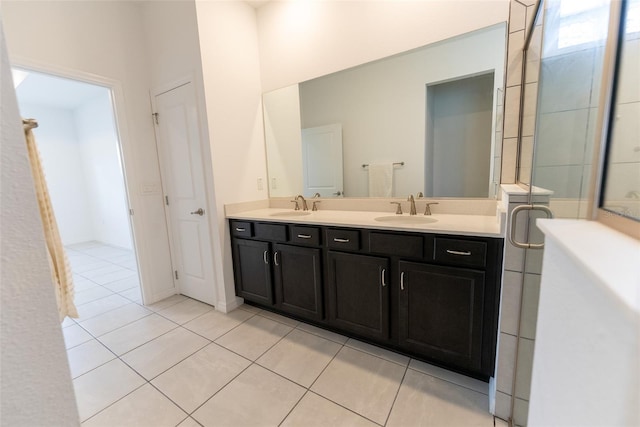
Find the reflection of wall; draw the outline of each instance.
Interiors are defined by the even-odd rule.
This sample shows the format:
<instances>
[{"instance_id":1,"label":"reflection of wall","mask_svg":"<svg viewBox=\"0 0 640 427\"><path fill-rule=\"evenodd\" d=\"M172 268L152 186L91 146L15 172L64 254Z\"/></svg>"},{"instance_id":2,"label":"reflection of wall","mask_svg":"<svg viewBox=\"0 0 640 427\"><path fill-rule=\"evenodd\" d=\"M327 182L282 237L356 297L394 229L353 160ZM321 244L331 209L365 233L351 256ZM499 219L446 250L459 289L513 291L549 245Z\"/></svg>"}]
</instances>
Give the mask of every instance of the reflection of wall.
<instances>
[{"instance_id":1,"label":"reflection of wall","mask_svg":"<svg viewBox=\"0 0 640 427\"><path fill-rule=\"evenodd\" d=\"M405 162L404 166L395 170L395 196L424 191L426 85L489 71L495 70L494 89L503 86L504 42L504 30L501 25L477 32L470 36L456 38L432 45L409 54L382 60L309 81L300 84L301 119L303 128L320 126L332 123L341 123L343 127L344 193L350 197L367 196L367 172L360 166L364 163ZM491 155L486 155L486 162L490 161Z\"/></svg>"},{"instance_id":2,"label":"reflection of wall","mask_svg":"<svg viewBox=\"0 0 640 427\"><path fill-rule=\"evenodd\" d=\"M492 132L492 111L494 83L493 73L436 85L431 87L427 91L429 117L427 135L427 144L425 197L488 197L489 184Z\"/></svg>"},{"instance_id":3,"label":"reflection of wall","mask_svg":"<svg viewBox=\"0 0 640 427\"><path fill-rule=\"evenodd\" d=\"M300 114L299 96L298 85L293 85L286 88L263 95L264 111L265 140L267 151L267 157L270 197L281 197L301 194L303 189L302 174L302 156Z\"/></svg>"}]
</instances>

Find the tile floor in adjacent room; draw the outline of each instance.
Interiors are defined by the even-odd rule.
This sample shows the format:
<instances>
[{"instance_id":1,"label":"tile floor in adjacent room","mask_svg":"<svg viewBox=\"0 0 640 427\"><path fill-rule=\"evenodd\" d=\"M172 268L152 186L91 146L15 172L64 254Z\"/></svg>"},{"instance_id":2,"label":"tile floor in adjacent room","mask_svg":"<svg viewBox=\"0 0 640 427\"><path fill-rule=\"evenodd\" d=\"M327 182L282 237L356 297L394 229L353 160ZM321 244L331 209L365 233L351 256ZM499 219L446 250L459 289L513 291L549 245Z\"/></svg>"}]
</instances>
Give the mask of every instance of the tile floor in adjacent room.
<instances>
[{"instance_id":1,"label":"tile floor in adjacent room","mask_svg":"<svg viewBox=\"0 0 640 427\"><path fill-rule=\"evenodd\" d=\"M488 412L488 384L300 322L249 306L244 306L228 314L215 311L212 306L178 295L147 307L142 306L135 261L130 251L93 242L68 246L68 254L74 273L79 319L65 319L63 329L82 426L252 426L494 426L494 419ZM496 419L496 425L507 426L504 421Z\"/></svg>"}]
</instances>

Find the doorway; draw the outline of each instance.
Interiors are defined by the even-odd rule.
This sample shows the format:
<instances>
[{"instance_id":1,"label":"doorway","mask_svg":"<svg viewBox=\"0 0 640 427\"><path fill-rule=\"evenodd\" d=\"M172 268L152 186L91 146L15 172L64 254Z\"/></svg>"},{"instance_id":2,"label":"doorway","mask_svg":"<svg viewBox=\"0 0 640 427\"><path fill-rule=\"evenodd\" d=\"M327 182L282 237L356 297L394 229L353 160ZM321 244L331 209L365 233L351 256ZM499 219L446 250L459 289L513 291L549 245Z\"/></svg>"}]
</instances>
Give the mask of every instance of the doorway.
<instances>
[{"instance_id":1,"label":"doorway","mask_svg":"<svg viewBox=\"0 0 640 427\"><path fill-rule=\"evenodd\" d=\"M490 195L493 182L491 174L494 72L486 74L468 77L442 83L427 86L427 128L425 182L425 197L466 197L485 198Z\"/></svg>"},{"instance_id":2,"label":"doorway","mask_svg":"<svg viewBox=\"0 0 640 427\"><path fill-rule=\"evenodd\" d=\"M82 320L95 315L104 307L114 307L132 302L143 304L135 245L132 233L119 139L110 88L24 69L14 69L14 79L20 111L23 117L37 119L39 127L34 130L59 230L74 276L75 302Z\"/></svg>"}]
</instances>

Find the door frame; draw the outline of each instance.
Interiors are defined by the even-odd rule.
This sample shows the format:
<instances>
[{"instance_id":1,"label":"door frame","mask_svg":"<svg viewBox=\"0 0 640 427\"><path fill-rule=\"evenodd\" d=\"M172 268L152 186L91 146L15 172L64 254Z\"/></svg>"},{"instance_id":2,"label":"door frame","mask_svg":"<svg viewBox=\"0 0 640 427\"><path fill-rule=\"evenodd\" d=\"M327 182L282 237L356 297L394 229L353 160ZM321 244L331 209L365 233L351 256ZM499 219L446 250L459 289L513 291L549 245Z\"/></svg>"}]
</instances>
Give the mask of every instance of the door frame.
<instances>
[{"instance_id":1,"label":"door frame","mask_svg":"<svg viewBox=\"0 0 640 427\"><path fill-rule=\"evenodd\" d=\"M141 224L136 224L143 219L134 215L137 198L131 188L136 188L139 181L135 166L134 156L126 112L124 92L121 81L107 77L74 69L17 56L10 59L10 66L90 84L105 87L110 91L111 104L120 159L122 166L122 171L126 205L130 212L128 218L133 249L137 264L141 295L143 305L155 302L150 300L154 293L149 284L151 280L147 280L147 270L145 265L142 261L145 246L140 235Z\"/></svg>"},{"instance_id":2,"label":"door frame","mask_svg":"<svg viewBox=\"0 0 640 427\"><path fill-rule=\"evenodd\" d=\"M200 155L202 163L205 204L205 209L208 213L207 218L209 229L209 241L212 257L211 261L213 268L213 279L214 303L218 305L219 290L216 282L218 277L217 252L214 242L218 227L217 220L217 211L215 203L215 195L212 200L210 194L214 194L214 188L212 180L213 172L206 116L203 110L204 105L197 89L199 85L196 75L192 72L179 78L152 88L149 92L152 113L157 112L156 97L186 84L192 84L198 121L198 129L201 140L200 149ZM163 201L163 206L165 214L165 224L169 241L172 272L175 271L175 244L171 230L171 212ZM165 177L167 173L163 171L163 167L160 157L158 130L153 124L157 161L160 173L163 198L166 190ZM173 281L177 293L180 293L180 283L172 273Z\"/></svg>"}]
</instances>

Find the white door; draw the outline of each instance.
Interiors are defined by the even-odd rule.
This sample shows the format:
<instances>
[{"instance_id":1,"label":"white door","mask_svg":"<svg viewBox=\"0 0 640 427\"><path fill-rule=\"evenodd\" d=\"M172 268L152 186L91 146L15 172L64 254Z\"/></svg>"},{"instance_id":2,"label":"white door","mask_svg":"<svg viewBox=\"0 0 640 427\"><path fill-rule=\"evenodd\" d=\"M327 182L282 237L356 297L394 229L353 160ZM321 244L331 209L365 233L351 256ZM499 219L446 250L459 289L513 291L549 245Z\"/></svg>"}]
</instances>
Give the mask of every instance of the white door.
<instances>
[{"instance_id":1,"label":"white door","mask_svg":"<svg viewBox=\"0 0 640 427\"><path fill-rule=\"evenodd\" d=\"M174 279L180 293L193 298L213 305L215 301L214 275L211 240L207 209L198 114L193 84L188 83L155 96L157 138L162 180L171 239L171 250L173 267L175 271Z\"/></svg>"},{"instance_id":2,"label":"white door","mask_svg":"<svg viewBox=\"0 0 640 427\"><path fill-rule=\"evenodd\" d=\"M342 129L341 124L332 124L325 126L302 129L302 143L304 196L312 196L317 192L323 197L330 197L343 196L343 166L342 143Z\"/></svg>"}]
</instances>

